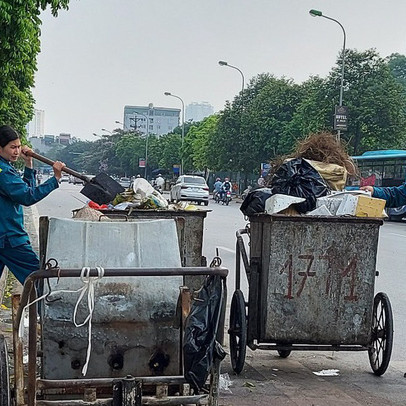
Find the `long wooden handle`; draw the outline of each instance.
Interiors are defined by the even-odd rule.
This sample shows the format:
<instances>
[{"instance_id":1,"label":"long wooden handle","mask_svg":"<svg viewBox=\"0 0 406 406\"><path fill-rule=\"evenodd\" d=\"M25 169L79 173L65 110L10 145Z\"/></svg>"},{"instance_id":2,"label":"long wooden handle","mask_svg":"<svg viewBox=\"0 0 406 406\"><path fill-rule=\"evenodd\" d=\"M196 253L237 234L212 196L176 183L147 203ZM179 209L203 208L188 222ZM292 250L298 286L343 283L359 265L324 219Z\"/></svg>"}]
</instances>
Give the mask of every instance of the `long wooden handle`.
<instances>
[{"instance_id":1,"label":"long wooden handle","mask_svg":"<svg viewBox=\"0 0 406 406\"><path fill-rule=\"evenodd\" d=\"M48 158L38 154L32 151L27 151L27 155L32 157L42 162L51 166L56 162ZM62 171L74 176L86 182L90 182L90 179L86 176L67 167L63 167Z\"/></svg>"}]
</instances>

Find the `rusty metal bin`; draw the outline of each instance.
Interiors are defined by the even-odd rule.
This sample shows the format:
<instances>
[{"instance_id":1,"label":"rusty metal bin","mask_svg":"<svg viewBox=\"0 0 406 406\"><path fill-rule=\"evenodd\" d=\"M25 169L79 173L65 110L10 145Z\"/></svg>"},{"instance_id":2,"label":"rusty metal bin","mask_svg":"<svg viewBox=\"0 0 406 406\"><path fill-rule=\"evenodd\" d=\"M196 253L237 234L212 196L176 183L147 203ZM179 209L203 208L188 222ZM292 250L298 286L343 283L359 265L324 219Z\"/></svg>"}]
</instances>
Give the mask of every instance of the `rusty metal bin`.
<instances>
[{"instance_id":1,"label":"rusty metal bin","mask_svg":"<svg viewBox=\"0 0 406 406\"><path fill-rule=\"evenodd\" d=\"M373 370L379 375L385 372L390 357L392 345L392 314L389 300L385 294L379 293L374 301L375 269L379 230L383 220L366 218L266 215L256 215L249 218L249 228L237 232L236 289L231 306L230 329L230 342L234 370L242 370L245 354L245 344L254 349L276 349L281 356L287 357L292 350L368 350ZM248 279L249 290L247 307L240 286L240 258L242 254ZM248 259L244 246L242 234L249 234L250 251ZM383 341L381 360L374 360Z\"/></svg>"}]
</instances>

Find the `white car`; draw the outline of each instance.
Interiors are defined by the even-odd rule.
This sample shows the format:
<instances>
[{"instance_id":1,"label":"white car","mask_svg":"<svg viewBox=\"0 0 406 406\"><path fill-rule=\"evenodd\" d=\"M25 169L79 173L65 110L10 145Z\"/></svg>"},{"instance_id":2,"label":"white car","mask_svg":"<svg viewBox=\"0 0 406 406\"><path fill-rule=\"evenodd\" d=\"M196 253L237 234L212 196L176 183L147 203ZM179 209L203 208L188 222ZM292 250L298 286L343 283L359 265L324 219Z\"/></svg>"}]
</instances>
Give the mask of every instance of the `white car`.
<instances>
[{"instance_id":1,"label":"white car","mask_svg":"<svg viewBox=\"0 0 406 406\"><path fill-rule=\"evenodd\" d=\"M59 182L60 183L65 182L69 182L69 175L65 174L63 174L60 179Z\"/></svg>"},{"instance_id":2,"label":"white car","mask_svg":"<svg viewBox=\"0 0 406 406\"><path fill-rule=\"evenodd\" d=\"M178 178L176 182L172 187L170 193L170 198L171 202L185 200L195 202L199 204L203 203L207 206L209 202L209 189L206 182L204 178L200 176L187 175L183 175Z\"/></svg>"},{"instance_id":3,"label":"white car","mask_svg":"<svg viewBox=\"0 0 406 406\"><path fill-rule=\"evenodd\" d=\"M129 188L131 185L131 179L127 177L122 177L120 178L118 183L125 188Z\"/></svg>"}]
</instances>

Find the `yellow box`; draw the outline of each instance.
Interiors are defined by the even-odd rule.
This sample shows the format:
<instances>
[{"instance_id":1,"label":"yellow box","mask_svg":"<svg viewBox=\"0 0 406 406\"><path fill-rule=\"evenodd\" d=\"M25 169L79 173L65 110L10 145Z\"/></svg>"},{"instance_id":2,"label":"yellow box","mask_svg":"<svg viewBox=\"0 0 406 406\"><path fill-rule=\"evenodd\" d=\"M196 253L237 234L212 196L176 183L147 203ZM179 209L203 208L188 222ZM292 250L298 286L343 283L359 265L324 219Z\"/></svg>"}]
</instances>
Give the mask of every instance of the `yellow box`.
<instances>
[{"instance_id":1,"label":"yellow box","mask_svg":"<svg viewBox=\"0 0 406 406\"><path fill-rule=\"evenodd\" d=\"M355 212L355 216L360 217L373 217L380 218L384 217L384 209L386 202L385 200L362 195L359 195Z\"/></svg>"}]
</instances>

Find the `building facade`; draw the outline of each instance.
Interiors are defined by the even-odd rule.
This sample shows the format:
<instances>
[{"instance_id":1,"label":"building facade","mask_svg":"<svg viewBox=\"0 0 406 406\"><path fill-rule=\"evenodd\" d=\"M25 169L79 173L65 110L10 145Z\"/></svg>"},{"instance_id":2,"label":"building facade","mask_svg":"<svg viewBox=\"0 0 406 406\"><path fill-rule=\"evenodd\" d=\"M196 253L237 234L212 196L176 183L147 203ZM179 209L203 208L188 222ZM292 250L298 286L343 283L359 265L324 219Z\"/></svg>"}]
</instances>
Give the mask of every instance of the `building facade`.
<instances>
[{"instance_id":1,"label":"building facade","mask_svg":"<svg viewBox=\"0 0 406 406\"><path fill-rule=\"evenodd\" d=\"M158 136L172 132L174 128L180 125L180 116L181 110L177 109L161 107L154 107L152 103L147 106L125 106L124 109L123 130L131 130L135 129L144 134L154 134Z\"/></svg>"},{"instance_id":2,"label":"building facade","mask_svg":"<svg viewBox=\"0 0 406 406\"><path fill-rule=\"evenodd\" d=\"M36 109L35 108L33 117L31 121L27 124L26 128L28 137L42 137L44 134L44 126L45 114L44 110L40 110Z\"/></svg>"},{"instance_id":3,"label":"building facade","mask_svg":"<svg viewBox=\"0 0 406 406\"><path fill-rule=\"evenodd\" d=\"M40 137L36 136L29 137L28 139L34 151L41 154L46 154L50 149L54 148L57 144L61 145L66 146L78 141L77 137L72 137L71 134L65 133L61 133L57 136L48 134Z\"/></svg>"},{"instance_id":4,"label":"building facade","mask_svg":"<svg viewBox=\"0 0 406 406\"><path fill-rule=\"evenodd\" d=\"M211 115L214 113L214 109L212 105L211 105L207 102L202 102L200 103L194 102L186 106L185 111L186 109L186 121L191 121L198 122Z\"/></svg>"}]
</instances>

